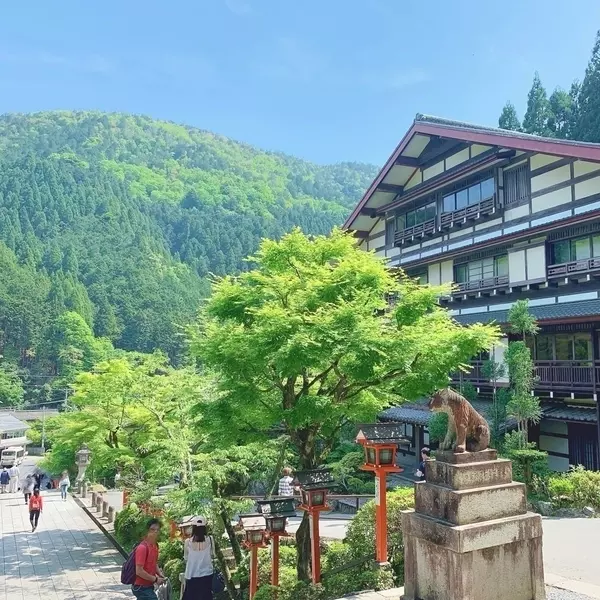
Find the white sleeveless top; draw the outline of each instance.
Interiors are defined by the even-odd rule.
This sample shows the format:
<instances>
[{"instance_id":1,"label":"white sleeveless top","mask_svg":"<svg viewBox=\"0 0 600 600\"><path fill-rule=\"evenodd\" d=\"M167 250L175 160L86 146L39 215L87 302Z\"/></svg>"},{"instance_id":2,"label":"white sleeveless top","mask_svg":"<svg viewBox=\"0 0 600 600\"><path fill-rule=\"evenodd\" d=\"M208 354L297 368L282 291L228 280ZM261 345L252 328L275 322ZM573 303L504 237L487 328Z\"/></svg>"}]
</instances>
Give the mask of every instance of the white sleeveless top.
<instances>
[{"instance_id":1,"label":"white sleeveless top","mask_svg":"<svg viewBox=\"0 0 600 600\"><path fill-rule=\"evenodd\" d=\"M184 558L186 562L185 575L185 580L190 579L208 576L213 574L212 555L212 536L207 536L205 542L193 542L192 539L186 539L184 545Z\"/></svg>"}]
</instances>

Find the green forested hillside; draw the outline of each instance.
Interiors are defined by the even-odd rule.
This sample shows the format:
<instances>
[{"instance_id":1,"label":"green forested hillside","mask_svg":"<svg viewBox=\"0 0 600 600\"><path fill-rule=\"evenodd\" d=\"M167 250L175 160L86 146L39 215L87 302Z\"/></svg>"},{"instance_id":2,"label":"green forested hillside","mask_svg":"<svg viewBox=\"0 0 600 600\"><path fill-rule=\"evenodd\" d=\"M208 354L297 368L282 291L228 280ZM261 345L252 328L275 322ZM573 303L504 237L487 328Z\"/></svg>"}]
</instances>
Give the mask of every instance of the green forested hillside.
<instances>
[{"instance_id":1,"label":"green forested hillside","mask_svg":"<svg viewBox=\"0 0 600 600\"><path fill-rule=\"evenodd\" d=\"M106 337L118 347L146 351L161 347L175 359L181 346L178 325L190 322L208 288L207 277L210 272L221 274L246 268L244 258L255 250L261 237L277 237L297 224L309 233L325 233L341 221L376 173L373 166L347 163L322 167L287 156L262 151L201 130L137 116L88 112L52 112L29 115L5 115L0 118L0 344L4 367L27 367L40 376L59 372L60 350L49 342L59 317L68 310L80 315L95 336Z\"/></svg>"}]
</instances>

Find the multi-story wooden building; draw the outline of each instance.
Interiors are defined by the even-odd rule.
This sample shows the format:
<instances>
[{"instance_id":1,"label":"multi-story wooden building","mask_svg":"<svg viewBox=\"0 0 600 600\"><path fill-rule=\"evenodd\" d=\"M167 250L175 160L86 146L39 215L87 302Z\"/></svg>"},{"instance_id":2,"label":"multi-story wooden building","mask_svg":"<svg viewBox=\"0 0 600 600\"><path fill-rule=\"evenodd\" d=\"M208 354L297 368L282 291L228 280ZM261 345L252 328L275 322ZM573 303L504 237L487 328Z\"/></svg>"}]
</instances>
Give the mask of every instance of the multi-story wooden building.
<instances>
[{"instance_id":1,"label":"multi-story wooden building","mask_svg":"<svg viewBox=\"0 0 600 600\"><path fill-rule=\"evenodd\" d=\"M402 267L407 273L431 284L455 282L457 291L443 301L459 323L488 322L506 323L508 310L517 299L526 298L541 327L533 348L537 381L536 394L542 399L544 415L540 426L532 432L541 449L548 451L552 468L565 471L570 464L582 464L589 468L600 468L599 427L597 393L600 376L600 144L551 139L419 115L345 223L346 228L354 232L362 247L388 259L390 267ZM481 372L481 363L476 362L468 378L485 394L490 385ZM496 361L502 359L504 345L494 349Z\"/></svg>"}]
</instances>

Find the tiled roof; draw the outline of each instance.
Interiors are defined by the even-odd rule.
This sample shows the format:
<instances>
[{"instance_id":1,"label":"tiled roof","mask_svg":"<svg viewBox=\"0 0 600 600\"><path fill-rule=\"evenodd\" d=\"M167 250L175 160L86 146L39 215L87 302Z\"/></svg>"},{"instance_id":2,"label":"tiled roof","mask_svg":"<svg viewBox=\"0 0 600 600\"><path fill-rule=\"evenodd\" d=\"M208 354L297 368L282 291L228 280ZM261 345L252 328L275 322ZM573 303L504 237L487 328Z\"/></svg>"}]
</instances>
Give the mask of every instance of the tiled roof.
<instances>
[{"instance_id":1,"label":"tiled roof","mask_svg":"<svg viewBox=\"0 0 600 600\"><path fill-rule=\"evenodd\" d=\"M553 405L546 405L542 410L544 418L555 420L585 422L593 423L597 422L597 415L595 407L570 406L566 405L561 406Z\"/></svg>"},{"instance_id":2,"label":"tiled roof","mask_svg":"<svg viewBox=\"0 0 600 600\"><path fill-rule=\"evenodd\" d=\"M13 416L9 414L0 414L0 432L4 432L23 431L29 429L29 425L17 419Z\"/></svg>"},{"instance_id":3,"label":"tiled roof","mask_svg":"<svg viewBox=\"0 0 600 600\"><path fill-rule=\"evenodd\" d=\"M536 141L541 141L570 146L574 145L581 146L588 146L594 148L600 148L600 144L597 143L585 142L574 140L560 140L556 138L551 138L494 127L486 126L434 116L418 113L415 118L415 123L427 123L457 129L463 129L474 132L491 133L513 139L522 139Z\"/></svg>"},{"instance_id":4,"label":"tiled roof","mask_svg":"<svg viewBox=\"0 0 600 600\"><path fill-rule=\"evenodd\" d=\"M574 302L570 302L554 304L543 306L530 306L529 311L539 320L549 320L576 317L582 317L596 315L600 315L600 299L593 299ZM494 321L498 323L506 323L508 318L508 310L501 310L497 311L484 312L461 315L455 315L454 319L462 324L470 324L478 322L484 323Z\"/></svg>"},{"instance_id":5,"label":"tiled roof","mask_svg":"<svg viewBox=\"0 0 600 600\"><path fill-rule=\"evenodd\" d=\"M408 403L395 407L391 407L385 410L378 415L378 419L385 422L401 422L416 425L427 426L433 414L427 407L428 401L426 398L412 403ZM489 422L491 421L493 407L492 402L479 400L471 402L474 408ZM509 430L516 427L516 421L512 418L508 418L504 429Z\"/></svg>"}]
</instances>

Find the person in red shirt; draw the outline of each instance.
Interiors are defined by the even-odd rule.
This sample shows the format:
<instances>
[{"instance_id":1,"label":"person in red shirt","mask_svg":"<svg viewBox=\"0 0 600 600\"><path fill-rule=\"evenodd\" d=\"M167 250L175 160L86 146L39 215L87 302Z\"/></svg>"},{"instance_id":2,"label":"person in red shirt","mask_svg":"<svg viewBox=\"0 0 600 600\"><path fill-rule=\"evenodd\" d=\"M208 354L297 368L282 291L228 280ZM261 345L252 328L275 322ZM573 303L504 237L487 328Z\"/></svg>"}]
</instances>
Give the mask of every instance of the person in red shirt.
<instances>
[{"instance_id":1,"label":"person in red shirt","mask_svg":"<svg viewBox=\"0 0 600 600\"><path fill-rule=\"evenodd\" d=\"M158 540L160 533L160 521L157 519L152 519L148 522L147 529L147 534L144 539L137 547L135 551L136 579L131 591L138 600L157 600L157 597L154 586L163 584L164 576L158 565L158 557L159 551L158 544Z\"/></svg>"},{"instance_id":2,"label":"person in red shirt","mask_svg":"<svg viewBox=\"0 0 600 600\"><path fill-rule=\"evenodd\" d=\"M30 521L32 528L32 533L36 530L38 525L39 517L43 509L43 498L41 497L39 488L35 488L33 494L29 500L29 505Z\"/></svg>"}]
</instances>

